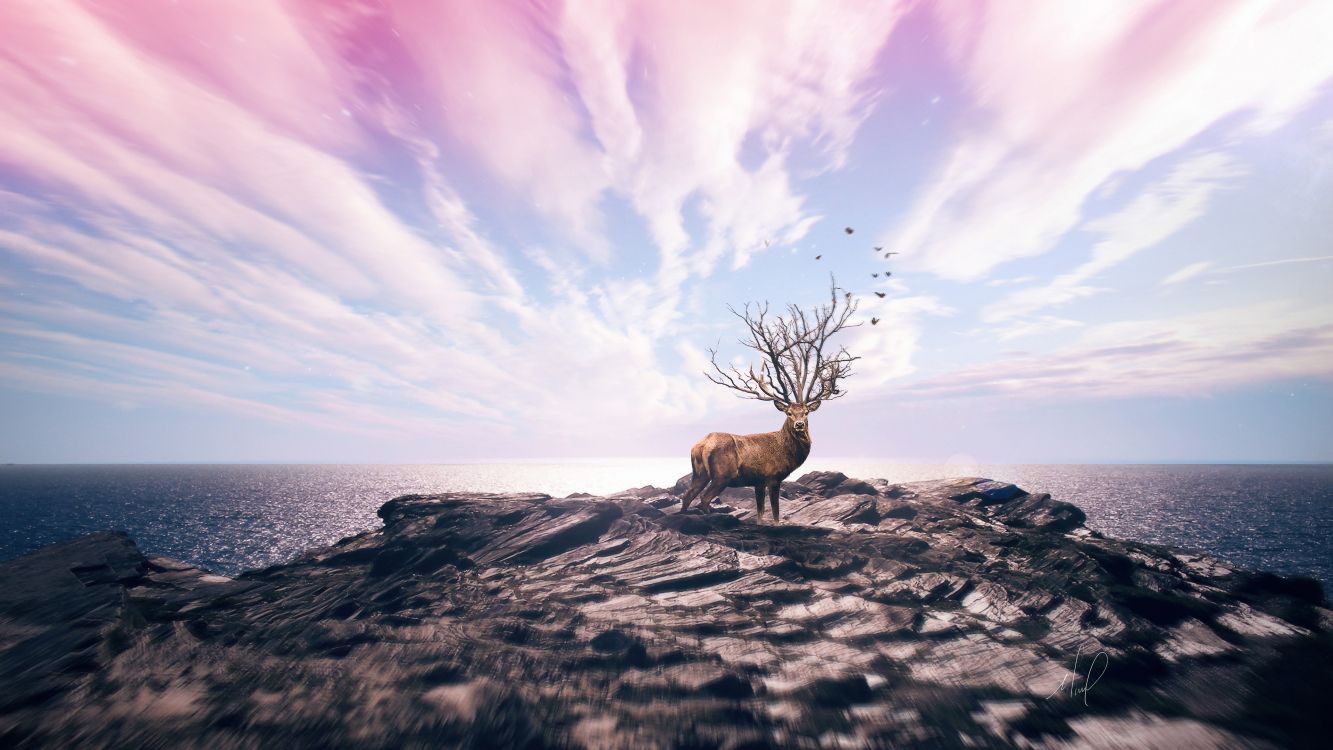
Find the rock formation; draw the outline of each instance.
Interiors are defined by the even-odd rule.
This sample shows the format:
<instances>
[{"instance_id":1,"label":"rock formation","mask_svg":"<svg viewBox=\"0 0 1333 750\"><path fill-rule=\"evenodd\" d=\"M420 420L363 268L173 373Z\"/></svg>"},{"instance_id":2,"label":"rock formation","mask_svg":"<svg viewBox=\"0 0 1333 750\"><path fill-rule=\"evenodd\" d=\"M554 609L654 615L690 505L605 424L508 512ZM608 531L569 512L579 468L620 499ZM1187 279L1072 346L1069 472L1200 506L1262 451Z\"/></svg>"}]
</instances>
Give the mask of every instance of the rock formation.
<instances>
[{"instance_id":1,"label":"rock formation","mask_svg":"<svg viewBox=\"0 0 1333 750\"><path fill-rule=\"evenodd\" d=\"M140 551L123 533L92 534L0 565L0 743L7 747L747 747L1321 747L1333 665L1333 616L1316 581L1240 571L1201 554L1105 538L1085 528L1078 507L982 478L895 485L813 472L782 486L783 524L754 524L752 490L723 495L721 513L680 513L673 491L647 487L605 497L468 494L399 497L380 508L384 526L281 565L229 579Z\"/></svg>"}]
</instances>

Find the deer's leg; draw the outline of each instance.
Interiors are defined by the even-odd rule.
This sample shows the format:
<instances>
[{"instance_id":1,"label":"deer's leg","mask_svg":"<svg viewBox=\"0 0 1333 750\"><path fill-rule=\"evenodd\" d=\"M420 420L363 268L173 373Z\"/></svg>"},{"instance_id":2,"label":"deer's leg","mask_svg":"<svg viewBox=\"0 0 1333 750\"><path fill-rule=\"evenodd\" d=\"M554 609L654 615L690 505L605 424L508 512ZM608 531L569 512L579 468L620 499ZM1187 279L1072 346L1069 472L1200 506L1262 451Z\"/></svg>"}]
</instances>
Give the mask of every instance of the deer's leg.
<instances>
[{"instance_id":1,"label":"deer's leg","mask_svg":"<svg viewBox=\"0 0 1333 750\"><path fill-rule=\"evenodd\" d=\"M755 494L757 507L756 516L756 521L762 524L764 512L764 497L765 487L761 484L757 484L755 487Z\"/></svg>"},{"instance_id":2,"label":"deer's leg","mask_svg":"<svg viewBox=\"0 0 1333 750\"><path fill-rule=\"evenodd\" d=\"M691 484L682 498L681 512L687 510L690 504L704 489L710 478L700 447L696 444L691 451L691 457L692 477Z\"/></svg>"},{"instance_id":3,"label":"deer's leg","mask_svg":"<svg viewBox=\"0 0 1333 750\"><path fill-rule=\"evenodd\" d=\"M775 523L780 520L779 507L780 483L774 483L769 485L768 489L773 520Z\"/></svg>"},{"instance_id":4,"label":"deer's leg","mask_svg":"<svg viewBox=\"0 0 1333 750\"><path fill-rule=\"evenodd\" d=\"M711 484L700 496L700 509L705 513L712 512L711 503L727 489L728 481L722 476L715 474Z\"/></svg>"},{"instance_id":5,"label":"deer's leg","mask_svg":"<svg viewBox=\"0 0 1333 750\"><path fill-rule=\"evenodd\" d=\"M694 475L690 486L682 499L682 503L681 512L685 511L694 499L700 495L709 481L709 477L704 472L699 472Z\"/></svg>"},{"instance_id":6,"label":"deer's leg","mask_svg":"<svg viewBox=\"0 0 1333 750\"><path fill-rule=\"evenodd\" d=\"M739 466L739 459L733 448L729 451L724 450L714 451L702 457L712 484L700 495L701 510L706 513L711 511L711 504L728 486L738 476Z\"/></svg>"}]
</instances>

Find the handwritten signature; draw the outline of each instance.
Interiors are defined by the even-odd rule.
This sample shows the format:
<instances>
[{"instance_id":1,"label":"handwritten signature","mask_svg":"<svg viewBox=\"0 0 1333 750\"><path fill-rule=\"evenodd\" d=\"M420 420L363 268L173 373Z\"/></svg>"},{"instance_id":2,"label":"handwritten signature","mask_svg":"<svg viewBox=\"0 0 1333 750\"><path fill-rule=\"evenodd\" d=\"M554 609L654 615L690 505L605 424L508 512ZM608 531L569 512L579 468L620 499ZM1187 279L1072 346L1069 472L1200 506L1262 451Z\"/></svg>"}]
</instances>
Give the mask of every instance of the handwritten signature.
<instances>
[{"instance_id":1,"label":"handwritten signature","mask_svg":"<svg viewBox=\"0 0 1333 750\"><path fill-rule=\"evenodd\" d=\"M1084 705L1087 706L1087 695L1105 673L1109 665L1109 656L1103 651L1096 652L1092 657L1087 669L1082 687L1077 686L1075 679L1078 675L1079 662L1083 654L1083 646L1080 645L1075 655L1072 673L1065 676L1057 687L1045 698L1050 699L1067 688L1071 698L1079 695L1083 696ZM1099 663L1102 669L1094 674Z\"/></svg>"}]
</instances>

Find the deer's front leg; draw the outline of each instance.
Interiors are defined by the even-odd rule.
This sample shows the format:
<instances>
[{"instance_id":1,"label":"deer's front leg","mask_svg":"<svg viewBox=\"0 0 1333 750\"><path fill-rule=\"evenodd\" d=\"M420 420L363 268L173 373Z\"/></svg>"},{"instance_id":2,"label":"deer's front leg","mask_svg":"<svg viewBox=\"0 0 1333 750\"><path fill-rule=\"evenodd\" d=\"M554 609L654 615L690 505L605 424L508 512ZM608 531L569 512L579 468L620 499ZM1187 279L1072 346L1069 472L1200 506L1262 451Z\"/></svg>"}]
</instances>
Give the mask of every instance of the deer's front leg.
<instances>
[{"instance_id":1,"label":"deer's front leg","mask_svg":"<svg viewBox=\"0 0 1333 750\"><path fill-rule=\"evenodd\" d=\"M763 523L764 511L765 488L763 484L758 484L755 486L756 510L756 523Z\"/></svg>"},{"instance_id":2,"label":"deer's front leg","mask_svg":"<svg viewBox=\"0 0 1333 750\"><path fill-rule=\"evenodd\" d=\"M775 523L780 522L779 507L780 483L773 483L768 488L773 521Z\"/></svg>"}]
</instances>

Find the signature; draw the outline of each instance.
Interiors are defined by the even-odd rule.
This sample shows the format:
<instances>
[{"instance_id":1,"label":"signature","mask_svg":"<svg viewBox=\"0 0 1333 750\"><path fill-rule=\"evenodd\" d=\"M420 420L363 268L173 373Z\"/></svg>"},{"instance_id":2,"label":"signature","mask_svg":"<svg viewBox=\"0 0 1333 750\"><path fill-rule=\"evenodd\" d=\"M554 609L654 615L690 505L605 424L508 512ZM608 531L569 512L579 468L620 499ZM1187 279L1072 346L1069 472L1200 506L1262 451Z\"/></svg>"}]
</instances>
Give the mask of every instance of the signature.
<instances>
[{"instance_id":1,"label":"signature","mask_svg":"<svg viewBox=\"0 0 1333 750\"><path fill-rule=\"evenodd\" d=\"M1109 656L1103 651L1097 651L1092 657L1088 665L1082 686L1078 686L1076 681L1080 660L1083 654L1083 646L1080 645L1075 655L1072 673L1065 676L1057 687L1045 698L1049 699L1067 689L1071 698L1079 695L1083 696L1084 705L1087 706L1087 695L1105 673L1109 665ZM1098 664L1102 669L1096 671Z\"/></svg>"}]
</instances>

